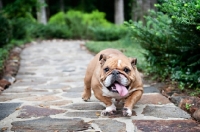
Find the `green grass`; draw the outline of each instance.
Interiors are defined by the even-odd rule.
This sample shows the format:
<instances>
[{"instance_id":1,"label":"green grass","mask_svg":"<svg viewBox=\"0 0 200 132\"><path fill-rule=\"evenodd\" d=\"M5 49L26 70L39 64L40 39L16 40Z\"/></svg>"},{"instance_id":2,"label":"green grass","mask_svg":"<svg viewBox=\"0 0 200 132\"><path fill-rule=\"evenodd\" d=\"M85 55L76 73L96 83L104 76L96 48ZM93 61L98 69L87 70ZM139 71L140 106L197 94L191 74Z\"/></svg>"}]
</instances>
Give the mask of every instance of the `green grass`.
<instances>
[{"instance_id":1,"label":"green grass","mask_svg":"<svg viewBox=\"0 0 200 132\"><path fill-rule=\"evenodd\" d=\"M122 39L124 40L112 41L89 41L86 43L86 47L91 51L95 53L97 53L102 50L109 48L112 48L117 49L123 52L126 56L130 57L134 57L137 58L137 66L140 71L145 71L145 66L146 68L147 62L145 60L144 54L142 54L146 52L145 51L139 44L127 39Z\"/></svg>"}]
</instances>

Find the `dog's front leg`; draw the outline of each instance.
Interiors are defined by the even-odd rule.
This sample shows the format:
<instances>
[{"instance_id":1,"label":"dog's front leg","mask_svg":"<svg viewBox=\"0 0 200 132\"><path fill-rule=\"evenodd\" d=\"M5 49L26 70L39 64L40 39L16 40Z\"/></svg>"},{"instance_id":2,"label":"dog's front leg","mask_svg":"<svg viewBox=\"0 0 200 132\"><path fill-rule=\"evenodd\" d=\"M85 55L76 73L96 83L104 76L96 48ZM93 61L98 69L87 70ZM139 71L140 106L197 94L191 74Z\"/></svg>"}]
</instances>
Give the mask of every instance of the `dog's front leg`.
<instances>
[{"instance_id":1,"label":"dog's front leg","mask_svg":"<svg viewBox=\"0 0 200 132\"><path fill-rule=\"evenodd\" d=\"M111 115L116 113L116 107L112 101L112 98L110 97L103 96L103 94L101 88L97 89L93 89L95 97L106 105L106 109L101 112L101 116L102 115L106 116Z\"/></svg>"},{"instance_id":2,"label":"dog's front leg","mask_svg":"<svg viewBox=\"0 0 200 132\"><path fill-rule=\"evenodd\" d=\"M123 110L123 115L126 116L132 116L132 111L133 107L140 99L143 93L143 91L141 90L139 90L134 92L128 97L127 98L125 101L124 107Z\"/></svg>"}]
</instances>

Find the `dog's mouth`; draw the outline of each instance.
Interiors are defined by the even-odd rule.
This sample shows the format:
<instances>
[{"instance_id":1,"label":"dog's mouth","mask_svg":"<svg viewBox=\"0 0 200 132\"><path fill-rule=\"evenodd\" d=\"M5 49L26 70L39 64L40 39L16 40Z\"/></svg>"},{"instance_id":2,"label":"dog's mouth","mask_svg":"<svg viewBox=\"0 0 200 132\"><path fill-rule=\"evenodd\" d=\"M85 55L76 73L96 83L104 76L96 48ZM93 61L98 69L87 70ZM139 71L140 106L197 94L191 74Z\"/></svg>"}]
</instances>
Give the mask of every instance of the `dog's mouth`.
<instances>
[{"instance_id":1,"label":"dog's mouth","mask_svg":"<svg viewBox=\"0 0 200 132\"><path fill-rule=\"evenodd\" d=\"M115 82L108 87L109 91L119 93L120 96L124 96L128 94L128 89L127 91L128 88L127 87L123 85L118 83L119 82Z\"/></svg>"}]
</instances>

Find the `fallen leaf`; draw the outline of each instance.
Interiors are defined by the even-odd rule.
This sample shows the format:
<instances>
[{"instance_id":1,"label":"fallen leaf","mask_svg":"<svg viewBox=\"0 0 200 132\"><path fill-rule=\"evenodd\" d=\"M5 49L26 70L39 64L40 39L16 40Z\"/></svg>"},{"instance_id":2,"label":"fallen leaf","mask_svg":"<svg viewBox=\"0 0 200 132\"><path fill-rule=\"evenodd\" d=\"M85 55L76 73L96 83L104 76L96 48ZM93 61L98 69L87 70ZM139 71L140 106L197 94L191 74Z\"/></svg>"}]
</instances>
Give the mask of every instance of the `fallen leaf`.
<instances>
[{"instance_id":1,"label":"fallen leaf","mask_svg":"<svg viewBox=\"0 0 200 132\"><path fill-rule=\"evenodd\" d=\"M100 116L101 114L98 112L96 112L96 116Z\"/></svg>"},{"instance_id":2,"label":"fallen leaf","mask_svg":"<svg viewBox=\"0 0 200 132\"><path fill-rule=\"evenodd\" d=\"M22 108L17 107L19 108L16 108L16 110L20 110Z\"/></svg>"},{"instance_id":3,"label":"fallen leaf","mask_svg":"<svg viewBox=\"0 0 200 132\"><path fill-rule=\"evenodd\" d=\"M4 127L0 130L4 131L8 129L8 127Z\"/></svg>"}]
</instances>

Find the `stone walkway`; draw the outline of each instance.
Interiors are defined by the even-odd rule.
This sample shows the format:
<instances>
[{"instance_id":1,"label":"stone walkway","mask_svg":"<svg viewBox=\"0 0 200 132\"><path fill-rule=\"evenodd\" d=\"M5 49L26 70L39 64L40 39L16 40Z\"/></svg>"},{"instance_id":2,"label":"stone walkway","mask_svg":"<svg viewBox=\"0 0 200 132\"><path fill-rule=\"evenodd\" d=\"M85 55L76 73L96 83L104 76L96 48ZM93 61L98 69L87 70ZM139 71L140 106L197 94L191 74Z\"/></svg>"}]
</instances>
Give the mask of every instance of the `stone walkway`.
<instances>
[{"instance_id":1,"label":"stone walkway","mask_svg":"<svg viewBox=\"0 0 200 132\"><path fill-rule=\"evenodd\" d=\"M140 131L148 132L153 131L160 132L187 132L200 131L200 124L196 123L188 114L171 103L168 99L161 95L155 87L145 84L143 97L134 108L132 117L123 117L119 109L117 114L109 117L100 117L100 111L106 107L93 96L89 102L82 101L81 96L83 89L83 79L87 65L93 56L86 51L83 47L84 42L80 41L67 41L55 40L53 41L41 41L43 42L33 44L22 51L21 56L21 63L19 71L16 77L17 81L13 84L0 95L0 132L7 132L11 131L20 132L72 132L76 131L93 132L101 131L104 132L133 132Z\"/></svg>"}]
</instances>

